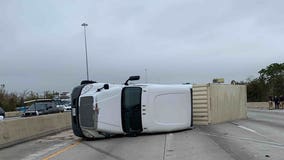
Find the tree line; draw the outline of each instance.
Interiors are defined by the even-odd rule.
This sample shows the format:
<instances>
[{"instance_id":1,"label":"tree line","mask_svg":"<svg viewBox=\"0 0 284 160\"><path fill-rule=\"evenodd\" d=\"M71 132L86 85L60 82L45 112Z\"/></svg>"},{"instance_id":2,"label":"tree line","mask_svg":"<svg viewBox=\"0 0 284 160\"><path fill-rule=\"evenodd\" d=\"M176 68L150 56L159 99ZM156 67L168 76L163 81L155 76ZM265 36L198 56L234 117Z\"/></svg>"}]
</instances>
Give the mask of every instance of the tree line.
<instances>
[{"instance_id":1,"label":"tree line","mask_svg":"<svg viewBox=\"0 0 284 160\"><path fill-rule=\"evenodd\" d=\"M274 63L258 71L259 75L259 77L252 79L248 79L245 81L237 82L233 81L230 83L246 85L247 87L247 101L250 102L262 102L267 101L271 98L269 97L273 97L278 96L276 97L284 96L284 63Z\"/></svg>"},{"instance_id":2,"label":"tree line","mask_svg":"<svg viewBox=\"0 0 284 160\"><path fill-rule=\"evenodd\" d=\"M280 96L284 96L284 63L275 63L271 64L265 68L261 69L258 73L259 73L259 77L254 79L247 82L247 93L248 101L268 101L269 97Z\"/></svg>"}]
</instances>

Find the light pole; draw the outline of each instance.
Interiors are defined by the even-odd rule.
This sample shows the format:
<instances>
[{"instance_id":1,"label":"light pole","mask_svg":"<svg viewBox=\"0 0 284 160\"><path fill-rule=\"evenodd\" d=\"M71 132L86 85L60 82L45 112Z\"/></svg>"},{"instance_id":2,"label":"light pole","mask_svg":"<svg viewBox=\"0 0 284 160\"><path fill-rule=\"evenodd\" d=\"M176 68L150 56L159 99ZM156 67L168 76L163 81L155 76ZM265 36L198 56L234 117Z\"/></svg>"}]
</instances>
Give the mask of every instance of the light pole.
<instances>
[{"instance_id":1,"label":"light pole","mask_svg":"<svg viewBox=\"0 0 284 160\"><path fill-rule=\"evenodd\" d=\"M145 83L148 83L148 77L147 72L147 68L145 68Z\"/></svg>"},{"instance_id":2,"label":"light pole","mask_svg":"<svg viewBox=\"0 0 284 160\"><path fill-rule=\"evenodd\" d=\"M85 23L84 22L81 26L85 27L84 28L84 32L85 44L85 48L86 62L86 66L87 76L87 80L89 80L88 64L88 60L87 49L87 44L86 31L86 27L89 25Z\"/></svg>"}]
</instances>

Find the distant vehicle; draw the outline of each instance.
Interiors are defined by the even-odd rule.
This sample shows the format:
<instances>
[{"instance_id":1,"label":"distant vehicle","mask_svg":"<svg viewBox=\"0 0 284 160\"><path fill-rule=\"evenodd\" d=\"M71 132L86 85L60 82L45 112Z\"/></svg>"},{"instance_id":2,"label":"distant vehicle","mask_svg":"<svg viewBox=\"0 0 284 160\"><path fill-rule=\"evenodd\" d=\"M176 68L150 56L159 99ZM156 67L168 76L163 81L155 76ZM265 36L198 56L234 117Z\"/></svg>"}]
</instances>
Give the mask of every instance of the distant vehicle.
<instances>
[{"instance_id":1,"label":"distant vehicle","mask_svg":"<svg viewBox=\"0 0 284 160\"><path fill-rule=\"evenodd\" d=\"M56 103L56 107L61 111L59 112L64 112L65 105L65 101L64 103L63 101L59 99L55 99L54 102Z\"/></svg>"},{"instance_id":2,"label":"distant vehicle","mask_svg":"<svg viewBox=\"0 0 284 160\"><path fill-rule=\"evenodd\" d=\"M56 113L63 112L64 109L60 107L58 107L58 102L54 101L56 100L46 99L35 99L37 100L33 100L24 102L26 104L31 104L28 109L24 112L22 116L26 117L31 116L41 115L46 114Z\"/></svg>"},{"instance_id":3,"label":"distant vehicle","mask_svg":"<svg viewBox=\"0 0 284 160\"><path fill-rule=\"evenodd\" d=\"M0 109L0 120L3 120L5 117L5 112L3 108L1 106Z\"/></svg>"},{"instance_id":4,"label":"distant vehicle","mask_svg":"<svg viewBox=\"0 0 284 160\"><path fill-rule=\"evenodd\" d=\"M168 132L186 129L190 129L192 126L192 86L187 84L183 85L170 85L148 84L138 84L128 85L128 80L138 80L140 76L132 76L126 81L124 85L112 85L100 83L82 84L74 88L72 94L72 125L73 131L76 136L88 138L94 138L100 135L107 136L118 134L124 134L134 136L143 133L147 133Z\"/></svg>"},{"instance_id":5,"label":"distant vehicle","mask_svg":"<svg viewBox=\"0 0 284 160\"><path fill-rule=\"evenodd\" d=\"M64 106L64 111L71 111L71 99L61 99L62 103Z\"/></svg>"},{"instance_id":6,"label":"distant vehicle","mask_svg":"<svg viewBox=\"0 0 284 160\"><path fill-rule=\"evenodd\" d=\"M65 111L71 111L71 102L70 102L66 104L65 103L64 110Z\"/></svg>"}]
</instances>

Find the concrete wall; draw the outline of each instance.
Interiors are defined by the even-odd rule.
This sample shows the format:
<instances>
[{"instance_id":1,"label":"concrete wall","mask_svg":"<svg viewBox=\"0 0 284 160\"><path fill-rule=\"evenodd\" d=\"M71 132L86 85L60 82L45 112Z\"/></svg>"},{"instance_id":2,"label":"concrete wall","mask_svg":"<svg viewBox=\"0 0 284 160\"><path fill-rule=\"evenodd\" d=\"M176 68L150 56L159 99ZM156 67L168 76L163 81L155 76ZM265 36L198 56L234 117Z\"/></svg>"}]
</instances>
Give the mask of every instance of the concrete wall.
<instances>
[{"instance_id":1,"label":"concrete wall","mask_svg":"<svg viewBox=\"0 0 284 160\"><path fill-rule=\"evenodd\" d=\"M193 125L203 125L214 124L239 119L243 119L247 117L247 110L246 106L247 100L246 90L246 86L242 85L238 85L216 84L208 84L204 85L193 85Z\"/></svg>"},{"instance_id":2,"label":"concrete wall","mask_svg":"<svg viewBox=\"0 0 284 160\"><path fill-rule=\"evenodd\" d=\"M244 85L233 85L215 84L211 84L209 85L210 93L210 110L209 110L211 118L211 124L214 124L222 122L230 121L238 119L242 119L247 118L247 113L246 102L247 104L246 86Z\"/></svg>"},{"instance_id":3,"label":"concrete wall","mask_svg":"<svg viewBox=\"0 0 284 160\"><path fill-rule=\"evenodd\" d=\"M11 112L7 112L5 113L6 117L14 117L21 116L22 112L17 111L13 111Z\"/></svg>"},{"instance_id":4,"label":"concrete wall","mask_svg":"<svg viewBox=\"0 0 284 160\"><path fill-rule=\"evenodd\" d=\"M71 127L71 117L70 112L66 112L62 113L54 114L38 116L25 118L15 119L0 121L0 148L6 147L12 145L19 143L36 138L61 131L65 129L67 129Z\"/></svg>"},{"instance_id":5,"label":"concrete wall","mask_svg":"<svg viewBox=\"0 0 284 160\"><path fill-rule=\"evenodd\" d=\"M248 102L247 105L248 108L263 109L269 109L269 103L267 102ZM274 102L273 104L273 109L274 107Z\"/></svg>"}]
</instances>

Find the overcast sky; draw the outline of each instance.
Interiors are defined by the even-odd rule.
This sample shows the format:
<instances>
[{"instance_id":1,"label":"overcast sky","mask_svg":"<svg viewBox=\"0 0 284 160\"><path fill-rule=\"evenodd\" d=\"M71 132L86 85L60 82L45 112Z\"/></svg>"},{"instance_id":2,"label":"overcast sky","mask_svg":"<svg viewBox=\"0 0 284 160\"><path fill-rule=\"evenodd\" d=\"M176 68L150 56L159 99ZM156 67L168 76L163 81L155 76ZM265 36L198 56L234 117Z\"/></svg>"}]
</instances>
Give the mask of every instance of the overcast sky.
<instances>
[{"instance_id":1,"label":"overcast sky","mask_svg":"<svg viewBox=\"0 0 284 160\"><path fill-rule=\"evenodd\" d=\"M99 82L122 83L131 75L141 75L141 82L145 82L145 69L147 68L148 82L157 83L181 83L185 82L198 83L206 83L211 82L213 78L223 77L228 84L232 80L244 80L250 77L257 77L259 70L272 63L283 63L284 57L284 1L250 0L195 0L92 0L88 1L78 0L10 0L0 2L0 84L5 84L9 91L21 92L27 89L39 92L46 90L69 91L81 81L86 78L84 39L83 29L81 25L84 22L88 23L87 32L87 37L89 60L89 71L91 79Z\"/></svg>"}]
</instances>

